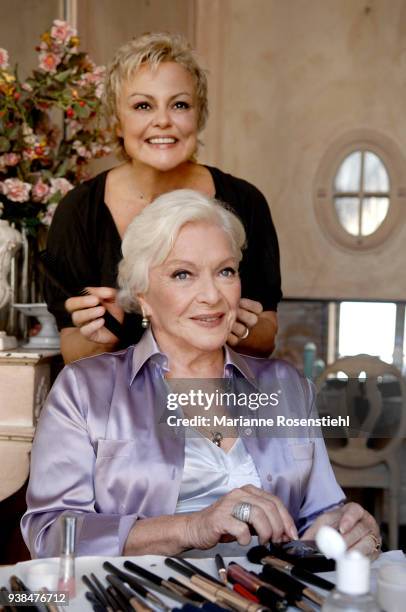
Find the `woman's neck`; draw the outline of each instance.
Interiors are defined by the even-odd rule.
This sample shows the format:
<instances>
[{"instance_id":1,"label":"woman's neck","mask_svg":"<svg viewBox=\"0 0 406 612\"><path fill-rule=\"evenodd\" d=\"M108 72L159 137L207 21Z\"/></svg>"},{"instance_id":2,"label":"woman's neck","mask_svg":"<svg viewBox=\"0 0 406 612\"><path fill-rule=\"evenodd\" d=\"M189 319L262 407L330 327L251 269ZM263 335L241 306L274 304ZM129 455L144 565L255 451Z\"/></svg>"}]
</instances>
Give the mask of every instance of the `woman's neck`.
<instances>
[{"instance_id":1,"label":"woman's neck","mask_svg":"<svg viewBox=\"0 0 406 612\"><path fill-rule=\"evenodd\" d=\"M195 177L196 171L199 167L196 163L188 161L178 166L172 170L164 171L160 171L152 167L133 160L127 166L129 186L131 183L138 194L149 203L162 194L176 189L192 187L195 181Z\"/></svg>"},{"instance_id":2,"label":"woman's neck","mask_svg":"<svg viewBox=\"0 0 406 612\"><path fill-rule=\"evenodd\" d=\"M168 363L169 371L167 375L168 378L222 378L224 371L224 353L222 347L212 351L204 351L185 346L181 346L171 342L165 342L165 339L156 338L161 351L168 357Z\"/></svg>"}]
</instances>

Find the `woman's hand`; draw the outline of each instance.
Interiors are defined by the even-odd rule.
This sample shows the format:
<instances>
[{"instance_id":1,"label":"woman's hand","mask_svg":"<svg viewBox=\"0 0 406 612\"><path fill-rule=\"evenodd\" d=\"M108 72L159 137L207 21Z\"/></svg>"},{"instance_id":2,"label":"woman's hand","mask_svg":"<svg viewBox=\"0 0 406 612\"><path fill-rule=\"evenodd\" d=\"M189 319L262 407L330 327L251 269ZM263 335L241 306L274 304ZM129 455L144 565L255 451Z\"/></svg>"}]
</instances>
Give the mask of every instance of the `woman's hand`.
<instances>
[{"instance_id":1,"label":"woman's hand","mask_svg":"<svg viewBox=\"0 0 406 612\"><path fill-rule=\"evenodd\" d=\"M74 325L79 328L81 334L88 340L92 342L109 345L117 343L118 338L104 326L104 321L103 316L107 309L121 324L124 318L124 312L116 301L117 293L116 289L108 287L87 287L88 295L69 298L65 303L66 310L71 314Z\"/></svg>"},{"instance_id":2,"label":"woman's hand","mask_svg":"<svg viewBox=\"0 0 406 612\"><path fill-rule=\"evenodd\" d=\"M268 357L274 349L275 345L275 339L278 327L277 314L275 311L263 311L262 303L245 298L240 299L236 320L227 338L227 343L232 347L238 346L238 351L250 355Z\"/></svg>"},{"instance_id":3,"label":"woman's hand","mask_svg":"<svg viewBox=\"0 0 406 612\"><path fill-rule=\"evenodd\" d=\"M187 533L186 541L190 542L190 547L200 549L209 549L221 541L228 541L237 540L240 545L248 545L251 539L250 525L258 535L260 542L264 544L270 540L277 542L290 540L298 537L294 521L280 499L252 485L246 485L230 492L205 509L189 515L186 525ZM244 502L251 504L249 524L235 518L232 513L235 506Z\"/></svg>"},{"instance_id":4,"label":"woman's hand","mask_svg":"<svg viewBox=\"0 0 406 612\"><path fill-rule=\"evenodd\" d=\"M356 550L373 559L379 556L381 539L378 525L373 517L361 505L351 502L341 507L329 511L319 516L311 526L306 530L301 539L305 540L314 539L317 532L322 525L328 525L336 529L340 532L347 544L347 548Z\"/></svg>"},{"instance_id":5,"label":"woman's hand","mask_svg":"<svg viewBox=\"0 0 406 612\"><path fill-rule=\"evenodd\" d=\"M237 317L235 322L228 337L227 342L230 346L235 346L248 337L250 330L258 323L258 319L263 310L261 303L247 298L240 298L239 307L237 311Z\"/></svg>"}]
</instances>

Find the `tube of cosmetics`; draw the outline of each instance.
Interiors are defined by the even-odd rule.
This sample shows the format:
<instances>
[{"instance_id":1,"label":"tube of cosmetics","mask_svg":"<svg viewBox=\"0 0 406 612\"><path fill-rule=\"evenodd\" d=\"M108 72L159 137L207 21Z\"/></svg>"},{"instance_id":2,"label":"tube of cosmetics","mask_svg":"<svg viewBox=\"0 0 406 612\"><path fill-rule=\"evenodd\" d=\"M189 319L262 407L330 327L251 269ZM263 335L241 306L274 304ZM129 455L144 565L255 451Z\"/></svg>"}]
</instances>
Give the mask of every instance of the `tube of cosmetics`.
<instances>
[{"instance_id":1,"label":"tube of cosmetics","mask_svg":"<svg viewBox=\"0 0 406 612\"><path fill-rule=\"evenodd\" d=\"M75 545L76 523L76 516L63 516L62 550L60 557L60 561L58 583L58 591L67 591L70 599L74 598L76 594L75 573Z\"/></svg>"}]
</instances>

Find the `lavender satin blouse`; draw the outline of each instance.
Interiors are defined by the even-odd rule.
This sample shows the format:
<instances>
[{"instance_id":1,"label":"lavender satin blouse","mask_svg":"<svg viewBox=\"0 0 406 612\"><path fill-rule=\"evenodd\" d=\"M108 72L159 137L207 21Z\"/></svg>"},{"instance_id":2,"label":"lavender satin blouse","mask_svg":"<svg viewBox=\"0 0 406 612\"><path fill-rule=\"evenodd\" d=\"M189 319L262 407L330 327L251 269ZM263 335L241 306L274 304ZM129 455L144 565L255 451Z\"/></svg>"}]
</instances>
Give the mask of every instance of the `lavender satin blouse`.
<instances>
[{"instance_id":1,"label":"lavender satin blouse","mask_svg":"<svg viewBox=\"0 0 406 612\"><path fill-rule=\"evenodd\" d=\"M122 351L82 359L64 368L51 390L39 421L32 450L30 479L27 494L27 510L21 522L23 537L33 557L57 556L60 552L61 532L61 518L64 513L74 513L78 516L76 550L78 555L121 555L129 531L137 519L172 514L176 511L181 486L185 455L185 432L183 428L169 426L163 409L167 393L164 375L168 368L167 358L160 351L149 329L138 344ZM290 437L269 431L264 435L251 428L246 428L239 433L246 450L252 458L264 489L280 497L293 517L300 532L307 528L319 514L343 501L344 495L333 474L322 437L311 431ZM314 389L294 368L285 362L243 356L225 347L224 376L237 384L243 383L257 389L271 387L280 391L281 400L276 408L268 409L268 413L308 416L313 411Z\"/></svg>"}]
</instances>

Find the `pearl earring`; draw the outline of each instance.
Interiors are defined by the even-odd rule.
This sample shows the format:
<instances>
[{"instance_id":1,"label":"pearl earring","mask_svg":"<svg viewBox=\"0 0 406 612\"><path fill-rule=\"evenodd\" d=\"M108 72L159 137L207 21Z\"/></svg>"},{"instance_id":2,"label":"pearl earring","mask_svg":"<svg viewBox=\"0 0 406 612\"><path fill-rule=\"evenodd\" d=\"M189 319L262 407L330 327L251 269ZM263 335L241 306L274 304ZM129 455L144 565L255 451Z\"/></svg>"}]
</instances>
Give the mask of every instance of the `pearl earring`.
<instances>
[{"instance_id":1,"label":"pearl earring","mask_svg":"<svg viewBox=\"0 0 406 612\"><path fill-rule=\"evenodd\" d=\"M149 327L150 323L150 321L148 317L145 313L143 309L142 310L142 318L141 325L143 329L147 329Z\"/></svg>"}]
</instances>

